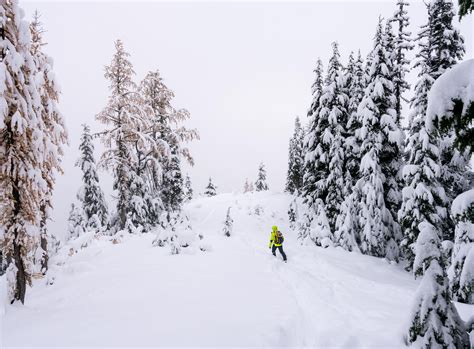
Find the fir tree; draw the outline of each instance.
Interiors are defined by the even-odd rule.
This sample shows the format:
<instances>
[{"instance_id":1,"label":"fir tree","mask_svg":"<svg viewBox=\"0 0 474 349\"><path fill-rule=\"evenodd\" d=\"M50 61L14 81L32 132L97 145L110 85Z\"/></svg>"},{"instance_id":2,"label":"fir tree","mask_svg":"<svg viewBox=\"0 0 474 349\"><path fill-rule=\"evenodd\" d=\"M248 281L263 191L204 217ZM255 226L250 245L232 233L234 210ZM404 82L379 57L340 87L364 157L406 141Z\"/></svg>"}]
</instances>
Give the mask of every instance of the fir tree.
<instances>
[{"instance_id":1,"label":"fir tree","mask_svg":"<svg viewBox=\"0 0 474 349\"><path fill-rule=\"evenodd\" d=\"M423 26L417 38L420 49L414 66L419 69L419 79L415 87L415 94L411 102L412 113L410 117L409 134L406 141L407 157L407 163L403 170L404 187L402 194L403 199L401 208L398 214L398 218L403 230L403 238L401 242L402 254L408 262L407 269L412 270L415 257L415 246L419 233L420 223L427 222L435 226L442 224L447 218L448 201L443 188L440 182L441 170L439 163L439 136L427 129L425 123L425 118L428 100L428 93L434 81L432 76L431 59L432 32L430 24Z\"/></svg>"},{"instance_id":2,"label":"fir tree","mask_svg":"<svg viewBox=\"0 0 474 349\"><path fill-rule=\"evenodd\" d=\"M187 173L185 181L185 201L188 202L192 200L193 198L193 191L190 177Z\"/></svg>"},{"instance_id":3,"label":"fir tree","mask_svg":"<svg viewBox=\"0 0 474 349\"><path fill-rule=\"evenodd\" d=\"M360 213L358 212L360 195L358 188L354 187L350 195L347 196L341 205L340 213L337 217L334 236L337 245L348 251L359 251L360 238L359 233L362 230L359 224L358 218Z\"/></svg>"},{"instance_id":4,"label":"fir tree","mask_svg":"<svg viewBox=\"0 0 474 349\"><path fill-rule=\"evenodd\" d=\"M455 234L455 239L453 248L451 266L448 271L448 275L450 280L450 286L454 300L465 303L474 304L474 211L474 188L457 197L453 203L452 212L456 223Z\"/></svg>"},{"instance_id":5,"label":"fir tree","mask_svg":"<svg viewBox=\"0 0 474 349\"><path fill-rule=\"evenodd\" d=\"M184 146L184 142L188 142L199 138L197 131L193 129L188 129L180 125L184 121L190 118L189 112L185 109L176 109L172 103L175 94L167 87L158 71L152 71L147 74L140 85L140 91L146 106L151 110L151 136L157 146L157 152L151 153L152 163L148 170L148 176L153 180L147 181L150 185L150 190L156 200L158 198L166 211L179 211L185 198L184 183L181 170L181 163L184 158L192 166L194 162L188 148Z\"/></svg>"},{"instance_id":6,"label":"fir tree","mask_svg":"<svg viewBox=\"0 0 474 349\"><path fill-rule=\"evenodd\" d=\"M82 208L84 213L87 227L92 229L101 230L107 227L108 219L107 207L103 192L100 186L94 156L94 146L92 140L92 136L88 125L83 124L83 133L81 137L81 142L79 148L81 155L80 159L76 162L76 166L80 167L83 173L82 177L83 185L79 191L78 198L82 204Z\"/></svg>"},{"instance_id":7,"label":"fir tree","mask_svg":"<svg viewBox=\"0 0 474 349\"><path fill-rule=\"evenodd\" d=\"M467 15L473 11L474 9L474 2L471 0L458 0L459 6L459 18L461 19L466 15Z\"/></svg>"},{"instance_id":8,"label":"fir tree","mask_svg":"<svg viewBox=\"0 0 474 349\"><path fill-rule=\"evenodd\" d=\"M326 158L326 161L321 161L320 172L323 178L316 184L321 191L321 198L325 205L325 211L328 218L331 231L334 233L337 217L340 212L340 206L344 198L345 187L344 178L346 167L346 155L345 148L347 133L346 127L348 120L348 113L347 108L349 99L346 93L347 89L340 60L339 52L337 43L333 43L333 54L329 63L326 81L321 98L321 102L322 108L319 116L321 123L320 130L322 134L321 149L319 155L319 159ZM325 126L322 121L327 122Z\"/></svg>"},{"instance_id":9,"label":"fir tree","mask_svg":"<svg viewBox=\"0 0 474 349\"><path fill-rule=\"evenodd\" d=\"M226 237L230 237L232 235L233 225L233 220L230 215L230 212L231 208L229 207L227 211L226 218L224 225L223 232Z\"/></svg>"},{"instance_id":10,"label":"fir tree","mask_svg":"<svg viewBox=\"0 0 474 349\"><path fill-rule=\"evenodd\" d=\"M321 179L316 169L316 161L317 155L316 153L321 137L318 127L319 119L320 99L322 94L323 84L323 67L321 59L318 59L316 67L314 71L316 76L312 88L312 102L308 112L309 124L305 135L303 148L304 160L304 169L302 195L308 205L313 205L317 197L316 189L316 184Z\"/></svg>"},{"instance_id":11,"label":"fir tree","mask_svg":"<svg viewBox=\"0 0 474 349\"><path fill-rule=\"evenodd\" d=\"M295 120L295 125L293 137L291 138L289 148L289 162L288 167L287 180L285 190L290 193L298 195L301 191L303 184L304 158L303 149L304 135L304 131L299 120L298 116Z\"/></svg>"},{"instance_id":12,"label":"fir tree","mask_svg":"<svg viewBox=\"0 0 474 349\"><path fill-rule=\"evenodd\" d=\"M397 9L391 20L397 28L397 31L394 42L394 58L393 77L395 100L395 109L397 116L397 124L400 125L402 110L402 103L407 101L403 96L404 92L410 88L410 86L406 80L405 76L409 71L409 62L406 56L408 52L412 50L414 46L411 37L411 33L407 29L410 23L406 8L410 4L405 0L397 0Z\"/></svg>"},{"instance_id":13,"label":"fir tree","mask_svg":"<svg viewBox=\"0 0 474 349\"><path fill-rule=\"evenodd\" d=\"M67 229L68 233L67 240L75 239L80 236L87 231L87 225L88 221L86 218L82 207L72 203L70 213L69 213Z\"/></svg>"},{"instance_id":14,"label":"fir tree","mask_svg":"<svg viewBox=\"0 0 474 349\"><path fill-rule=\"evenodd\" d=\"M212 179L210 178L209 177L209 182L204 192L204 195L210 197L217 195L216 191L217 189L217 187L212 183Z\"/></svg>"},{"instance_id":15,"label":"fir tree","mask_svg":"<svg viewBox=\"0 0 474 349\"><path fill-rule=\"evenodd\" d=\"M356 134L357 130L361 128L362 125L360 117L357 112L357 108L361 102L364 95L365 85L364 68L363 61L359 50L357 60L354 60L353 54L351 53L347 67L345 71L345 79L346 93L349 97L347 109L348 116L347 127L347 132L345 140L345 155L346 159L345 174L345 184L344 195L349 196L359 177L359 169L361 157L360 153L361 139Z\"/></svg>"},{"instance_id":16,"label":"fir tree","mask_svg":"<svg viewBox=\"0 0 474 349\"><path fill-rule=\"evenodd\" d=\"M288 216L289 224L291 229L295 229L296 223L298 220L298 206L295 197L290 204L288 211Z\"/></svg>"},{"instance_id":17,"label":"fir tree","mask_svg":"<svg viewBox=\"0 0 474 349\"><path fill-rule=\"evenodd\" d=\"M255 183L255 187L256 191L265 191L269 190L268 186L266 182L266 172L265 167L263 163L262 162L259 166L258 176L256 181Z\"/></svg>"},{"instance_id":18,"label":"fir tree","mask_svg":"<svg viewBox=\"0 0 474 349\"><path fill-rule=\"evenodd\" d=\"M368 83L363 100L359 106L358 112L362 119L362 126L357 135L362 141L361 152L362 156L361 165L361 178L357 184L361 194L360 223L363 228L361 239L361 251L371 255L393 259L398 259L397 241L399 232L399 226L395 221L393 212L396 207L398 196L398 184L396 178L397 164L402 137L395 121L396 115L394 108L395 100L391 78L391 61L386 51L381 21L379 21L374 42L374 49L371 55L371 66L370 73L367 79Z\"/></svg>"},{"instance_id":19,"label":"fir tree","mask_svg":"<svg viewBox=\"0 0 474 349\"><path fill-rule=\"evenodd\" d=\"M407 337L407 344L426 349L435 347L444 348L469 348L469 338L464 324L460 318L455 307L450 298L447 279L440 251L440 241L435 227L429 223L423 222L420 226L420 231L416 245L416 257L414 265L415 275L423 275L421 283L416 294Z\"/></svg>"}]
</instances>

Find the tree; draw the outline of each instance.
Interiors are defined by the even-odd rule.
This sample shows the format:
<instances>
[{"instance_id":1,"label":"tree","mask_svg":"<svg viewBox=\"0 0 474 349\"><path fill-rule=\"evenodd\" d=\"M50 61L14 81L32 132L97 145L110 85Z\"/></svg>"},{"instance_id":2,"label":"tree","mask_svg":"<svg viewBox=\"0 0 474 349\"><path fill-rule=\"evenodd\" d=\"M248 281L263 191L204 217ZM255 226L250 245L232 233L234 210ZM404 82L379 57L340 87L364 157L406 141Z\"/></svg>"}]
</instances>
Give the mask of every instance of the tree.
<instances>
[{"instance_id":1,"label":"tree","mask_svg":"<svg viewBox=\"0 0 474 349\"><path fill-rule=\"evenodd\" d=\"M361 252L376 256L398 259L397 241L399 233L399 227L395 220L393 211L396 206L398 195L398 185L396 179L396 163L398 162L399 150L402 139L401 133L395 121L396 115L394 108L395 100L391 78L391 61L385 49L381 20L380 19L374 41L374 48L371 55L371 67L367 79L368 83L363 100L359 106L358 112L362 119L362 125L357 135L362 140L361 153L361 177L356 185L361 194L359 220L363 230L361 234Z\"/></svg>"},{"instance_id":2,"label":"tree","mask_svg":"<svg viewBox=\"0 0 474 349\"><path fill-rule=\"evenodd\" d=\"M316 183L321 179L316 169L316 161L317 155L316 153L321 137L318 127L319 119L320 99L322 94L323 84L323 67L321 59L318 58L315 71L314 71L316 76L312 88L312 101L311 106L308 111L309 124L305 135L303 148L304 160L304 168L302 196L308 205L313 205L317 197L316 189Z\"/></svg>"},{"instance_id":3,"label":"tree","mask_svg":"<svg viewBox=\"0 0 474 349\"><path fill-rule=\"evenodd\" d=\"M358 107L361 102L364 95L364 91L366 86L365 81L363 61L359 50L357 60L354 60L353 53L350 54L348 64L345 70L345 79L346 93L349 97L347 108L348 117L347 126L347 134L345 140L345 155L346 159L345 174L345 184L344 195L349 196L359 177L359 169L361 157L360 151L361 143L361 139L356 135L357 130L361 128L362 124L360 116L357 112Z\"/></svg>"},{"instance_id":4,"label":"tree","mask_svg":"<svg viewBox=\"0 0 474 349\"><path fill-rule=\"evenodd\" d=\"M420 49L414 67L419 68L418 81L415 87L415 94L411 101L411 108L410 123L406 142L407 156L407 162L403 169L404 187L402 191L402 205L398 214L398 218L403 230L403 238L400 245L403 256L408 262L407 269L412 270L415 257L415 246L419 233L419 227L422 222L427 222L435 226L442 225L447 218L448 201L443 186L440 182L441 176L441 167L439 163L440 154L439 145L439 134L430 131L426 126L425 122L428 100L428 94L434 81L432 76L431 57L432 33L431 27L429 23L423 27L417 38Z\"/></svg>"},{"instance_id":5,"label":"tree","mask_svg":"<svg viewBox=\"0 0 474 349\"><path fill-rule=\"evenodd\" d=\"M34 269L34 256L40 246L43 251L42 264L45 260L46 246L40 243L47 241L41 235L42 206L46 205L44 198L48 198L54 179L53 171L59 168L60 152L54 143L50 141L50 137L58 136L50 134L50 119L45 119L46 112L42 103L46 96L42 92L45 86L40 80L45 75L38 70L35 58L31 53L31 38L28 23L23 20L23 12L19 7L17 1L10 0L0 3L0 66L2 73L0 79L0 150L0 223L3 231L2 252L7 264L7 279L9 295L12 302L18 300L24 303L27 283L31 283L31 275ZM58 124L56 131L60 135L63 131Z\"/></svg>"},{"instance_id":6,"label":"tree","mask_svg":"<svg viewBox=\"0 0 474 349\"><path fill-rule=\"evenodd\" d=\"M326 80L321 98L321 110L319 115L320 125L319 129L322 135L320 152L319 153L320 164L319 169L322 176L321 180L317 182L317 186L320 190L320 197L325 205L325 210L331 231L334 233L337 217L340 212L340 206L344 198L345 187L344 178L346 167L346 153L345 149L347 134L348 113L347 108L349 99L346 93L347 90L346 81L344 77L337 43L333 43L333 54L329 62L328 70Z\"/></svg>"},{"instance_id":7,"label":"tree","mask_svg":"<svg viewBox=\"0 0 474 349\"><path fill-rule=\"evenodd\" d=\"M190 201L193 199L193 191L190 177L187 173L185 181L185 201L189 202Z\"/></svg>"},{"instance_id":8,"label":"tree","mask_svg":"<svg viewBox=\"0 0 474 349\"><path fill-rule=\"evenodd\" d=\"M128 54L125 50L122 41L118 40L114 43L116 51L113 57L111 64L105 67L105 77L110 83L109 88L111 93L107 106L95 117L109 128L99 134L106 149L102 155L100 162L101 166L112 171L114 178L114 188L117 192L117 199L118 229L122 230L126 228L128 213L133 211L131 185L134 175L140 176L140 172L147 160L143 158L144 150L154 143L148 134L144 134L150 127L148 111L145 107L135 84L132 79L135 73Z\"/></svg>"},{"instance_id":9,"label":"tree","mask_svg":"<svg viewBox=\"0 0 474 349\"><path fill-rule=\"evenodd\" d=\"M458 0L459 6L459 18L460 20L466 15L470 13L474 10L474 2L471 1L473 0Z\"/></svg>"},{"instance_id":10,"label":"tree","mask_svg":"<svg viewBox=\"0 0 474 349\"><path fill-rule=\"evenodd\" d=\"M452 256L451 266L448 272L453 299L463 303L474 304L474 211L474 188L456 197L452 206L452 213L456 223L455 238Z\"/></svg>"},{"instance_id":11,"label":"tree","mask_svg":"<svg viewBox=\"0 0 474 349\"><path fill-rule=\"evenodd\" d=\"M406 80L405 76L409 71L409 62L406 56L408 52L412 50L414 46L411 37L411 33L407 29L410 23L406 8L410 4L405 0L397 0L397 9L390 21L397 25L397 32L394 43L394 56L393 60L394 64L393 71L394 76L393 77L395 100L395 109L397 117L397 124L400 125L402 106L402 102L407 101L403 96L404 92L410 88L410 86Z\"/></svg>"},{"instance_id":12,"label":"tree","mask_svg":"<svg viewBox=\"0 0 474 349\"><path fill-rule=\"evenodd\" d=\"M68 233L67 240L75 239L80 236L87 231L87 227L88 221L86 218L82 207L72 203L71 208L68 219L68 224L67 229Z\"/></svg>"},{"instance_id":13,"label":"tree","mask_svg":"<svg viewBox=\"0 0 474 349\"><path fill-rule=\"evenodd\" d=\"M211 197L217 195L216 192L217 187L212 183L212 179L210 178L209 177L209 182L204 193L205 196Z\"/></svg>"},{"instance_id":14,"label":"tree","mask_svg":"<svg viewBox=\"0 0 474 349\"><path fill-rule=\"evenodd\" d=\"M415 275L423 275L420 285L416 293L411 320L406 339L408 344L427 349L435 347L446 348L469 348L469 338L465 327L453 303L451 302L447 279L440 251L440 241L435 227L429 223L424 222L419 227L420 231L416 245L416 257L414 267Z\"/></svg>"},{"instance_id":15,"label":"tree","mask_svg":"<svg viewBox=\"0 0 474 349\"><path fill-rule=\"evenodd\" d=\"M179 211L185 198L184 182L181 170L181 163L183 158L192 166L194 161L188 149L183 143L199 138L197 131L193 129L188 129L179 125L191 117L187 109L176 109L173 105L174 92L166 86L158 70L149 72L140 84L140 92L146 105L151 112L151 137L157 145L159 151L151 155L154 161L149 167L148 174L150 186L149 190L153 193L155 198L160 198L164 211Z\"/></svg>"},{"instance_id":16,"label":"tree","mask_svg":"<svg viewBox=\"0 0 474 349\"><path fill-rule=\"evenodd\" d=\"M287 178L285 190L286 191L292 194L296 194L298 195L301 191L303 184L304 158L303 149L304 135L304 131L302 127L298 116L295 120L295 125L293 137L290 139L289 152L289 158Z\"/></svg>"},{"instance_id":17,"label":"tree","mask_svg":"<svg viewBox=\"0 0 474 349\"><path fill-rule=\"evenodd\" d=\"M348 251L359 251L360 238L359 233L362 230L359 224L358 217L360 213L358 212L359 206L360 194L358 188L354 187L350 195L345 198L341 205L340 213L337 217L334 236L335 238L335 243L339 246Z\"/></svg>"},{"instance_id":18,"label":"tree","mask_svg":"<svg viewBox=\"0 0 474 349\"><path fill-rule=\"evenodd\" d=\"M226 237L230 237L232 235L233 225L233 220L230 215L230 213L231 207L229 207L227 211L226 218L225 223L224 221L224 226L223 230L224 234Z\"/></svg>"},{"instance_id":19,"label":"tree","mask_svg":"<svg viewBox=\"0 0 474 349\"><path fill-rule=\"evenodd\" d=\"M29 26L30 30L31 38L30 52L36 68L36 77L38 92L41 99L41 115L47 137L44 156L46 161L49 165L43 168L42 176L47 185L47 191L41 202L40 243L36 256L41 255L40 261L42 274L45 274L48 267L48 241L54 238L47 230L47 222L50 216L50 211L52 207L51 200L55 179L56 172L62 173L61 164L61 159L64 153L63 146L67 141L67 134L64 123L63 117L59 109L58 105L60 90L59 86L55 78L52 59L42 51L42 47L46 45L43 39L44 30L40 21L40 16L37 10L34 14L33 21Z\"/></svg>"},{"instance_id":20,"label":"tree","mask_svg":"<svg viewBox=\"0 0 474 349\"><path fill-rule=\"evenodd\" d=\"M266 181L266 172L265 167L263 163L262 162L259 166L258 176L256 181L255 183L255 187L256 191L266 191L269 189L267 184Z\"/></svg>"},{"instance_id":21,"label":"tree","mask_svg":"<svg viewBox=\"0 0 474 349\"><path fill-rule=\"evenodd\" d=\"M82 178L83 184L79 191L78 196L79 201L82 203L82 209L84 213L86 225L88 229L102 230L107 227L108 219L107 204L106 204L103 192L100 186L94 156L94 146L92 141L92 137L89 125L83 124L83 131L79 148L81 156L76 163L76 166L80 167L83 173Z\"/></svg>"}]
</instances>

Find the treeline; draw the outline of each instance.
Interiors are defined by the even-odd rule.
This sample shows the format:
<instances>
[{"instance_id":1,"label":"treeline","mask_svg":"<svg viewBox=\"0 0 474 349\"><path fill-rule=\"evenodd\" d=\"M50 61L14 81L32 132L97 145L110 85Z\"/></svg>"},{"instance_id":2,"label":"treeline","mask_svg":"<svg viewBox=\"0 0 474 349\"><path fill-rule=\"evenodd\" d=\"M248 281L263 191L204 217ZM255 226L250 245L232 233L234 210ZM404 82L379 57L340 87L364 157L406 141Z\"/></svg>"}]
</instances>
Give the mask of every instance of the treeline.
<instances>
[{"instance_id":1,"label":"treeline","mask_svg":"<svg viewBox=\"0 0 474 349\"><path fill-rule=\"evenodd\" d=\"M451 212L452 201L472 188L472 174L469 167L472 149L455 142L456 127L469 128L474 106L463 109L462 123L446 126L441 117L430 123L426 118L429 91L436 80L463 58L465 51L463 38L453 24L455 16L453 4L450 0L433 0L427 4L427 20L415 38L409 31L408 2L398 0L394 16L378 22L371 52L365 57L351 53L346 64L342 64L337 43L333 43L331 56L324 76L322 62L318 59L315 71L316 77L312 89L312 102L305 127L297 118L289 150L289 163L286 190L302 198L306 207L299 210L295 201L290 207L289 216L302 241L310 241L319 246L339 246L344 249L403 263L407 269L423 279L406 339L408 343L416 343L428 347L436 343L443 347L470 347L467 332L451 300L474 304L474 264L465 260L473 258L474 231L466 226L466 221L473 223L474 206L463 212ZM418 78L407 114L402 108L409 85L405 74L412 68L417 68ZM406 54L415 49L416 60L411 65ZM408 119L408 129L403 129L401 119Z\"/></svg>"}]
</instances>

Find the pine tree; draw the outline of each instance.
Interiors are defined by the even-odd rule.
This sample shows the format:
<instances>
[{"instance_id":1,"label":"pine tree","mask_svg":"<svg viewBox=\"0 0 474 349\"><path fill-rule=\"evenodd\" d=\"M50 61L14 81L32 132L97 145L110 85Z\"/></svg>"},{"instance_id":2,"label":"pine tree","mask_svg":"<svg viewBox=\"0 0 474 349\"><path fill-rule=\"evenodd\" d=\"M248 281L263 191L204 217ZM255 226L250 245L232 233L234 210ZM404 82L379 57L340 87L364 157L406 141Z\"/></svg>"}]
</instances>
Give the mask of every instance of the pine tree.
<instances>
[{"instance_id":1,"label":"pine tree","mask_svg":"<svg viewBox=\"0 0 474 349\"><path fill-rule=\"evenodd\" d=\"M210 197L217 195L216 191L217 189L217 187L212 183L212 179L210 178L209 177L209 182L207 186L205 192L204 190L204 195Z\"/></svg>"},{"instance_id":2,"label":"pine tree","mask_svg":"<svg viewBox=\"0 0 474 349\"><path fill-rule=\"evenodd\" d=\"M94 147L89 125L83 124L83 133L81 137L81 142L79 148L81 155L80 159L76 162L76 166L81 168L83 175L82 174L83 185L79 191L78 198L82 204L82 208L85 216L86 224L87 228L91 229L102 230L107 227L108 219L107 204L106 204L103 192L100 186L94 156Z\"/></svg>"},{"instance_id":3,"label":"pine tree","mask_svg":"<svg viewBox=\"0 0 474 349\"><path fill-rule=\"evenodd\" d=\"M0 79L0 154L0 202L9 204L0 204L0 225L3 231L2 254L6 258L7 270L8 294L12 302L18 300L24 303L26 291L26 284L31 282L31 275L34 270L34 257L39 247L43 247L41 233L41 221L47 211L40 209L47 204L45 198L49 197L50 189L54 181L53 170L59 168L60 151L55 146L63 143L53 144L49 138L57 136L50 134L49 122L53 121L45 118L46 112L42 103L44 96L41 92L45 85L39 82L43 74L38 69L35 58L31 53L31 38L28 23L23 20L23 13L16 0L8 0L0 3L0 60L2 73ZM58 134L63 132L58 124ZM41 257L43 265L45 255ZM46 254L45 247L42 252Z\"/></svg>"},{"instance_id":4,"label":"pine tree","mask_svg":"<svg viewBox=\"0 0 474 349\"><path fill-rule=\"evenodd\" d=\"M397 10L394 14L391 20L397 27L397 32L394 43L394 60L393 74L394 92L396 101L395 108L397 116L397 123L399 126L402 115L402 103L407 101L403 96L404 92L410 88L410 86L406 80L405 76L409 71L409 62L406 56L408 52L412 50L414 46L411 37L411 33L407 29L410 23L406 8L410 4L405 0L397 0Z\"/></svg>"},{"instance_id":5,"label":"pine tree","mask_svg":"<svg viewBox=\"0 0 474 349\"><path fill-rule=\"evenodd\" d=\"M358 107L361 102L364 95L365 85L364 67L360 51L359 50L357 60L354 60L353 53L349 57L349 61L345 73L346 93L349 97L347 109L348 116L347 127L347 133L345 141L345 152L346 162L344 195L347 197L351 193L354 186L359 177L359 169L361 157L360 151L361 143L361 139L356 134L357 130L361 128L362 124L361 119L357 112Z\"/></svg>"},{"instance_id":6,"label":"pine tree","mask_svg":"<svg viewBox=\"0 0 474 349\"><path fill-rule=\"evenodd\" d=\"M232 235L233 225L233 220L230 215L230 213L231 207L229 207L227 211L226 218L225 223L224 221L224 226L223 230L224 234L226 237L230 237Z\"/></svg>"},{"instance_id":7,"label":"pine tree","mask_svg":"<svg viewBox=\"0 0 474 349\"><path fill-rule=\"evenodd\" d=\"M100 163L103 167L112 171L114 178L114 188L117 192L117 199L118 229L123 230L126 226L128 213L133 211L131 185L134 175L142 166L144 160L141 156L144 148L148 148L146 143L151 143L150 138L143 133L150 128L147 111L132 79L135 73L129 59L129 55L124 49L122 41L118 40L114 43L116 51L110 65L105 67L105 78L110 81L109 89L111 93L107 106L95 117L109 128L100 133L101 138L107 150L102 154ZM134 149L138 150L134 155Z\"/></svg>"},{"instance_id":8,"label":"pine tree","mask_svg":"<svg viewBox=\"0 0 474 349\"><path fill-rule=\"evenodd\" d=\"M187 173L185 181L185 201L188 202L192 200L193 198L193 191L190 177Z\"/></svg>"},{"instance_id":9,"label":"pine tree","mask_svg":"<svg viewBox=\"0 0 474 349\"><path fill-rule=\"evenodd\" d=\"M247 178L244 184L244 188L243 192L246 193L250 192L250 185L248 179L249 178Z\"/></svg>"},{"instance_id":10,"label":"pine tree","mask_svg":"<svg viewBox=\"0 0 474 349\"><path fill-rule=\"evenodd\" d=\"M295 125L293 137L290 139L289 152L289 162L288 167L287 180L285 190L290 193L298 195L301 191L303 184L304 158L303 149L304 135L304 131L302 127L298 116L295 120Z\"/></svg>"},{"instance_id":11,"label":"pine tree","mask_svg":"<svg viewBox=\"0 0 474 349\"><path fill-rule=\"evenodd\" d=\"M344 249L348 251L359 251L360 238L359 233L362 230L359 224L358 218L360 213L358 212L359 207L360 193L357 187L354 187L350 195L347 196L341 205L340 211L342 212L337 217L334 236L336 244Z\"/></svg>"},{"instance_id":12,"label":"pine tree","mask_svg":"<svg viewBox=\"0 0 474 349\"><path fill-rule=\"evenodd\" d=\"M288 217L290 228L291 229L295 229L297 221L298 221L298 205L296 199L296 198L291 201L288 211Z\"/></svg>"},{"instance_id":13,"label":"pine tree","mask_svg":"<svg viewBox=\"0 0 474 349\"><path fill-rule=\"evenodd\" d=\"M318 59L315 71L315 81L312 86L312 102L308 112L309 123L305 135L303 148L304 160L304 169L302 195L306 203L310 206L314 204L317 197L316 184L321 178L316 170L316 163L317 155L316 153L321 137L318 127L319 120L320 100L322 94L323 84L323 67L321 59Z\"/></svg>"},{"instance_id":14,"label":"pine tree","mask_svg":"<svg viewBox=\"0 0 474 349\"><path fill-rule=\"evenodd\" d=\"M266 182L266 172L265 167L263 163L262 162L259 166L258 176L256 181L255 184L255 188L257 192L260 191L265 191L269 190L268 186Z\"/></svg>"},{"instance_id":15,"label":"pine tree","mask_svg":"<svg viewBox=\"0 0 474 349\"><path fill-rule=\"evenodd\" d=\"M371 255L393 259L398 259L397 239L399 232L399 227L395 220L393 210L396 206L398 195L397 191L398 187L395 170L402 138L401 133L395 122L396 114L394 109L395 101L391 79L391 61L386 51L381 19L378 25L371 57L371 64L370 73L367 79L368 83L364 97L358 109L358 113L362 118L362 127L358 131L358 135L362 141L361 152L362 156L361 165L361 179L356 183L361 195L359 222L363 228L361 235L361 251Z\"/></svg>"},{"instance_id":16,"label":"pine tree","mask_svg":"<svg viewBox=\"0 0 474 349\"><path fill-rule=\"evenodd\" d=\"M451 289L454 300L465 303L474 304L474 211L474 188L457 197L453 202L452 211L456 224L454 245L452 255L451 267L448 271Z\"/></svg>"},{"instance_id":17,"label":"pine tree","mask_svg":"<svg viewBox=\"0 0 474 349\"><path fill-rule=\"evenodd\" d=\"M474 2L471 1L473 0L458 0L459 6L459 16L460 20L466 15L467 15L473 11L474 9Z\"/></svg>"},{"instance_id":18,"label":"pine tree","mask_svg":"<svg viewBox=\"0 0 474 349\"><path fill-rule=\"evenodd\" d=\"M328 122L325 126L322 122L320 128L322 135L320 159L324 157L328 160L321 161L320 172L323 178L316 184L321 190L321 198L325 205L325 211L328 218L331 231L334 233L337 217L340 212L340 206L344 199L345 185L346 154L345 149L347 133L348 113L347 109L349 98L347 94L346 80L344 79L342 67L337 43L333 43L333 54L329 62L328 71L326 81L321 98L321 102L322 108L319 115L320 121Z\"/></svg>"},{"instance_id":19,"label":"pine tree","mask_svg":"<svg viewBox=\"0 0 474 349\"><path fill-rule=\"evenodd\" d=\"M41 213L40 232L40 245L36 254L41 254L40 264L42 273L45 274L48 267L48 241L54 237L47 230L47 222L50 216L50 211L52 207L51 200L55 179L55 172L62 173L61 164L61 158L64 154L63 150L63 146L67 141L67 134L62 115L59 109L58 104L60 89L54 75L52 59L42 51L42 47L46 45L43 39L44 30L39 20L40 16L36 10L33 21L30 25L31 43L30 48L30 52L35 64L36 70L37 87L41 100L41 114L47 136L45 147L47 150L44 154L46 162L50 164L44 168L42 175L47 185L47 190L46 194L43 198L40 209Z\"/></svg>"},{"instance_id":20,"label":"pine tree","mask_svg":"<svg viewBox=\"0 0 474 349\"><path fill-rule=\"evenodd\" d=\"M69 212L67 231L68 231L67 240L75 239L80 236L87 231L87 227L88 221L82 208L82 207L72 203L70 213Z\"/></svg>"},{"instance_id":21,"label":"pine tree","mask_svg":"<svg viewBox=\"0 0 474 349\"><path fill-rule=\"evenodd\" d=\"M156 145L157 151L151 154L152 161L148 176L152 179L146 182L151 183L150 190L156 200L158 197L166 211L179 211L185 198L184 183L181 170L181 163L183 158L192 166L194 161L188 149L183 143L199 138L197 131L193 129L188 129L180 125L184 121L190 118L190 113L185 109L177 109L171 104L175 95L165 84L158 70L147 73L140 85L140 92L146 105L151 111L151 135Z\"/></svg>"},{"instance_id":22,"label":"pine tree","mask_svg":"<svg viewBox=\"0 0 474 349\"><path fill-rule=\"evenodd\" d=\"M448 199L440 182L441 174L441 168L439 164L440 153L439 148L439 135L428 130L425 124L425 118L428 100L428 93L434 81L431 75L432 70L431 63L432 32L430 22L423 27L417 38L420 49L414 66L419 69L419 79L415 87L415 94L411 102L412 113L410 117L409 134L406 141L407 157L407 163L403 170L404 188L402 192L403 199L401 208L398 214L398 218L403 230L403 238L401 242L401 248L403 256L408 262L407 269L412 270L415 257L415 246L419 233L420 222L427 222L435 226L442 225L447 218Z\"/></svg>"},{"instance_id":23,"label":"pine tree","mask_svg":"<svg viewBox=\"0 0 474 349\"><path fill-rule=\"evenodd\" d=\"M416 294L410 324L407 335L407 344L411 344L416 347L429 349L434 347L445 348L469 348L469 338L464 324L460 318L455 307L450 298L447 279L440 251L440 242L436 228L429 223L423 222L420 226L420 231L416 244L416 257L414 265L415 275L424 275Z\"/></svg>"}]
</instances>

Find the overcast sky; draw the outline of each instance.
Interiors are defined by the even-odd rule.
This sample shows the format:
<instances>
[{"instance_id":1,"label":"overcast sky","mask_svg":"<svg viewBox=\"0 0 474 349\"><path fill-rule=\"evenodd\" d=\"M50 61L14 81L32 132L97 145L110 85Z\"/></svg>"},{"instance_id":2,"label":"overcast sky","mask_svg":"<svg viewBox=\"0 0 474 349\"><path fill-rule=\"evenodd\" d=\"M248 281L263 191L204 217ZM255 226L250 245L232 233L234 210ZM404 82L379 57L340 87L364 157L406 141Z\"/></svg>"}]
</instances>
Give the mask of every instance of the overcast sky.
<instances>
[{"instance_id":1,"label":"overcast sky","mask_svg":"<svg viewBox=\"0 0 474 349\"><path fill-rule=\"evenodd\" d=\"M197 165L184 169L189 172L196 192L202 192L211 175L220 192L241 191L246 178L255 181L259 162L264 161L268 171L268 182L271 190L279 191L283 189L287 170L288 142L293 131L294 117L299 114L305 123L311 97L310 90L316 58L321 57L326 64L331 52L331 41L339 41L342 58L346 59L351 50L361 49L364 56L370 49L379 15L387 17L394 13L396 1L258 2L117 2L19 1L29 19L36 8L46 29L47 52L54 58L55 71L62 88L60 104L69 133L70 143L64 158L65 175L58 178L54 196L53 232L63 235L70 206L81 183L81 172L73 166L77 158L81 124L89 123L94 131L100 131L103 126L95 121L95 115L105 106L109 93L103 73L114 52L114 39L122 39L137 73L137 83L150 70L159 69L166 83L176 94L175 107L189 109L192 118L187 125L198 129L202 139L189 145ZM416 0L409 8L413 33L427 20L422 0ZM473 28L472 16L462 21L460 28L466 40L467 58L472 58ZM101 181L107 196L112 192L110 175L101 172ZM97 142L95 155L98 159L101 146Z\"/></svg>"}]
</instances>

